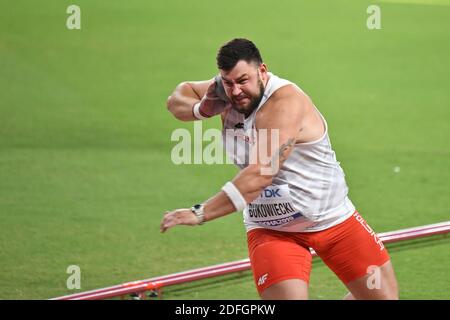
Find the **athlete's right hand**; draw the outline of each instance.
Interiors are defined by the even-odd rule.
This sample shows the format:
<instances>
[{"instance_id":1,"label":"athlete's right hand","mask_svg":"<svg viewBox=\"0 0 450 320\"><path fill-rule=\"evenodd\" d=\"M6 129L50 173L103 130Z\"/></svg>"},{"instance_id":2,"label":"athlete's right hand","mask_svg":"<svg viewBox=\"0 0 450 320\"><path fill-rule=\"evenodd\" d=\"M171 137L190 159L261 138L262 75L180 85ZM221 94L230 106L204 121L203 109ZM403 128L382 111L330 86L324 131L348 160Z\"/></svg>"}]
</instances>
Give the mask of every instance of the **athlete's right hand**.
<instances>
[{"instance_id":1,"label":"athlete's right hand","mask_svg":"<svg viewBox=\"0 0 450 320\"><path fill-rule=\"evenodd\" d=\"M226 95L221 84L220 79L217 75L212 84L209 86L205 95L199 103L198 111L202 117L207 118L217 115L223 112L227 108L231 107L231 104Z\"/></svg>"},{"instance_id":2,"label":"athlete's right hand","mask_svg":"<svg viewBox=\"0 0 450 320\"><path fill-rule=\"evenodd\" d=\"M169 229L177 225L185 225L194 226L199 224L199 221L196 215L189 209L178 209L171 211L166 211L160 225L160 231L163 233Z\"/></svg>"}]
</instances>

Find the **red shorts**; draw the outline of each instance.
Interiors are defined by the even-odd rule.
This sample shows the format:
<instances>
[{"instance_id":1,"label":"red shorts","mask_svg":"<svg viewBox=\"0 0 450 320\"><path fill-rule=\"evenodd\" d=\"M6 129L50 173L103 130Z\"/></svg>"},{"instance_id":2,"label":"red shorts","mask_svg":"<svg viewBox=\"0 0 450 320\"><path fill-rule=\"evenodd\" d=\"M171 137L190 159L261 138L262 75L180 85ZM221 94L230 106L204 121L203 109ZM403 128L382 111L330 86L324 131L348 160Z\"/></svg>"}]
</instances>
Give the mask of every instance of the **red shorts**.
<instances>
[{"instance_id":1,"label":"red shorts","mask_svg":"<svg viewBox=\"0 0 450 320\"><path fill-rule=\"evenodd\" d=\"M325 230L316 232L284 232L260 228L251 230L247 233L249 254L255 282L259 294L274 283L289 279L301 279L308 283L310 274L312 257L309 248L314 249L318 255L339 278L345 284L364 276L371 271L370 266L381 266L390 259L387 251L377 236L356 210L353 215L340 224Z\"/></svg>"}]
</instances>

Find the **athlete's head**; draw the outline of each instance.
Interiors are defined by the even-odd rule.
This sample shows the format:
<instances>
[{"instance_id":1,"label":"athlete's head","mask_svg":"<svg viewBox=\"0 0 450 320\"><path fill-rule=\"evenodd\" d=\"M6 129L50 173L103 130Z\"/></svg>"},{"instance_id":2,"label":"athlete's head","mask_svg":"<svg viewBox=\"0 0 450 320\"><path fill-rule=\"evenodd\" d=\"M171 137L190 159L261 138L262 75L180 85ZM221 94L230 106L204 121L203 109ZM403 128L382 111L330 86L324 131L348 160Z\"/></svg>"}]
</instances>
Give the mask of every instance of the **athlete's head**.
<instances>
[{"instance_id":1,"label":"athlete's head","mask_svg":"<svg viewBox=\"0 0 450 320\"><path fill-rule=\"evenodd\" d=\"M239 112L248 115L257 107L263 97L264 89L268 79L267 66L262 62L262 58L258 49L249 39L238 38L225 43L219 50L217 56L217 63L222 79L226 94L233 104L234 108Z\"/></svg>"}]
</instances>

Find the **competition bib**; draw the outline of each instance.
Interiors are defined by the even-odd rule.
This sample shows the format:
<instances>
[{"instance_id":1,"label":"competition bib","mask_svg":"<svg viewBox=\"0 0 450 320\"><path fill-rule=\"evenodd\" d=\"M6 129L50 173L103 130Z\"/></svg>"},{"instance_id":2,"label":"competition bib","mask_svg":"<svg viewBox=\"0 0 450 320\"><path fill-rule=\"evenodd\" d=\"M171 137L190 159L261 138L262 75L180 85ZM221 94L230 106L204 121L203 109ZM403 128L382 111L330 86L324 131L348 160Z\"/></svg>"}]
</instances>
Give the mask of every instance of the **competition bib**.
<instances>
[{"instance_id":1,"label":"competition bib","mask_svg":"<svg viewBox=\"0 0 450 320\"><path fill-rule=\"evenodd\" d=\"M284 225L291 222L303 215L294 208L292 199L289 192L289 186L285 184L283 185L272 185L264 189L259 197L247 206L247 216L250 222L256 223L263 226L267 226L271 227Z\"/></svg>"}]
</instances>

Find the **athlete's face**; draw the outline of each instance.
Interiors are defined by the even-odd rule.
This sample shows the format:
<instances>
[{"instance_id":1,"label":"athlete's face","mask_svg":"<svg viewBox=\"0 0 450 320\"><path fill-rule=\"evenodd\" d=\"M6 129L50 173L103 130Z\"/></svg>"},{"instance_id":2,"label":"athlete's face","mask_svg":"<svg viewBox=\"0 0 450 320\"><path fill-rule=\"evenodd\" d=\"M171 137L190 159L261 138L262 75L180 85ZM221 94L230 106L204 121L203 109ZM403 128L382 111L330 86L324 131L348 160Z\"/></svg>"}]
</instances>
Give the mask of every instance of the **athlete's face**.
<instances>
[{"instance_id":1,"label":"athlete's face","mask_svg":"<svg viewBox=\"0 0 450 320\"><path fill-rule=\"evenodd\" d=\"M228 71L220 70L221 75L226 94L231 101L234 107L237 111L246 115L247 116L251 114L254 109L258 106L263 96L264 90L268 77L267 72L267 68L265 64L258 65L254 62L249 63L243 60L240 60L233 69Z\"/></svg>"}]
</instances>

